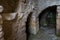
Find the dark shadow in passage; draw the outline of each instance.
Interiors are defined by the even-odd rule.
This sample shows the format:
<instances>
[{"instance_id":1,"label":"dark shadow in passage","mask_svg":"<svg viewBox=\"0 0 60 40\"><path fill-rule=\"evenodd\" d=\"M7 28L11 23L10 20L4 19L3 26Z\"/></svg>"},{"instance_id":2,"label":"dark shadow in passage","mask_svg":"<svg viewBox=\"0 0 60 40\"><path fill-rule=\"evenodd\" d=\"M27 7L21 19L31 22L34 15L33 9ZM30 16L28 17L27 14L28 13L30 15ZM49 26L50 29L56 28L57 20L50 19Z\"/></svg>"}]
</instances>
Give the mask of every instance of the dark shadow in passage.
<instances>
[{"instance_id":1,"label":"dark shadow in passage","mask_svg":"<svg viewBox=\"0 0 60 40\"><path fill-rule=\"evenodd\" d=\"M56 33L56 16L57 14L56 13L58 12L56 10L57 10L57 6L55 5L54 6L51 6L45 9L41 12L38 17L39 18L39 24L41 28L41 21L43 19L43 16L45 20L47 17L48 16L48 13L52 12L53 13L53 17L54 17L54 24L53 25L54 25L55 33ZM46 14L47 16L45 16ZM49 25L49 22L48 25ZM49 12L47 13L47 12ZM44 17L45 16L45 17ZM46 17L46 18L45 17Z\"/></svg>"},{"instance_id":2,"label":"dark shadow in passage","mask_svg":"<svg viewBox=\"0 0 60 40\"><path fill-rule=\"evenodd\" d=\"M28 40L30 35L29 29L30 19L31 21L32 11L28 16L26 24L26 27L27 39Z\"/></svg>"}]
</instances>

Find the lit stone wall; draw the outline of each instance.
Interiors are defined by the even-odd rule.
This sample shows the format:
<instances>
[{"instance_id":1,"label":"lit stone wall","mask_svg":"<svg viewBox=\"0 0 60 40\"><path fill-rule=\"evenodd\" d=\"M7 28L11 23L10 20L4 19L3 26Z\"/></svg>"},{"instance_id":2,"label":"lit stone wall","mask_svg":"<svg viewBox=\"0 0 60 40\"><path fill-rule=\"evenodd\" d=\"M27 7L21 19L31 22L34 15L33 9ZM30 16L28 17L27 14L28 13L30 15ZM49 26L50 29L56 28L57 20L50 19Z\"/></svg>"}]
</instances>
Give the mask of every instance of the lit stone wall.
<instances>
[{"instance_id":1,"label":"lit stone wall","mask_svg":"<svg viewBox=\"0 0 60 40\"><path fill-rule=\"evenodd\" d=\"M51 6L55 5L59 5L60 2L59 1L51 0L36 0L38 1L34 0L33 1L31 0L26 0L28 1L24 0L23 1L21 0L0 0L0 5L2 5L4 9L1 15L3 19L3 26L4 38L7 40L26 40L26 31L25 33L26 29L26 25L27 19L30 13L31 12L32 12L31 19L30 18L30 23L29 27L31 27L29 29L31 34L36 34L37 33L39 29L39 25L38 16L41 12L42 11L48 7ZM50 1L54 1L55 2L50 2ZM50 4L53 3L53 5ZM15 3L15 4L14 5L14 3ZM19 3L19 4L18 5L18 3ZM16 9L16 10L15 11L15 9Z\"/></svg>"},{"instance_id":2,"label":"lit stone wall","mask_svg":"<svg viewBox=\"0 0 60 40\"><path fill-rule=\"evenodd\" d=\"M59 37L60 33L60 6L57 6L57 13L59 13L55 16L57 16L56 19L56 33Z\"/></svg>"}]
</instances>

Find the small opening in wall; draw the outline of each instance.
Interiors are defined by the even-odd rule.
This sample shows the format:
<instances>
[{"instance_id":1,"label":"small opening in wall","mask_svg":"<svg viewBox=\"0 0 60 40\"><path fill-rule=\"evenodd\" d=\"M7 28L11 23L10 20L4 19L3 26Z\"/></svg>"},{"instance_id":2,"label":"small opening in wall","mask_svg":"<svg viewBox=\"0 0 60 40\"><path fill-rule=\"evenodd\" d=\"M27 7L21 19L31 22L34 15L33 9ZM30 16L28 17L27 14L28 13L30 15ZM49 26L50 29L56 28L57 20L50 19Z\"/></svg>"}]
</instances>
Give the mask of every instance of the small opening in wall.
<instances>
[{"instance_id":1,"label":"small opening in wall","mask_svg":"<svg viewBox=\"0 0 60 40\"><path fill-rule=\"evenodd\" d=\"M30 35L30 29L29 31L30 27L29 29L31 19L32 13L31 11L27 18L26 27L27 39L28 40Z\"/></svg>"}]
</instances>

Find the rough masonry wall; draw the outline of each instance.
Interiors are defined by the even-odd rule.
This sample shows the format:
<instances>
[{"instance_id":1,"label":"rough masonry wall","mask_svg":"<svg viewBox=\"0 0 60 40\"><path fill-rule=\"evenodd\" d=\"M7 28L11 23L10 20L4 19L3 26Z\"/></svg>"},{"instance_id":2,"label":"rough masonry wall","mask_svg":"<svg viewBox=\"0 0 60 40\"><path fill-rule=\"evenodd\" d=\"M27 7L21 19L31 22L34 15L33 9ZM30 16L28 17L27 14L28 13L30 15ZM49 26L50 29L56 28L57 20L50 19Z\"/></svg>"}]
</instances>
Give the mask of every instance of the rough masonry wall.
<instances>
[{"instance_id":1,"label":"rough masonry wall","mask_svg":"<svg viewBox=\"0 0 60 40\"><path fill-rule=\"evenodd\" d=\"M3 13L10 13L15 12L16 7L17 8L19 1L20 0L0 0L0 5L3 6L4 10L3 9Z\"/></svg>"},{"instance_id":2,"label":"rough masonry wall","mask_svg":"<svg viewBox=\"0 0 60 40\"><path fill-rule=\"evenodd\" d=\"M32 34L36 34L38 31L39 30L39 25L38 25L39 24L39 21L38 21L38 16L41 12L42 11L48 7L50 6L54 6L54 5L60 5L56 3L59 3L59 1L55 1L55 0L37 0L37 1L36 0L33 0L33 2L32 2L29 0L29 2L27 3L27 5L25 3L21 2L19 7L21 8L18 10L18 13L20 13L19 17L21 17L18 19L23 18L20 21L23 22L24 24L27 24L25 23L27 21L27 18L29 16L30 12L34 12L32 13L31 20L30 20L31 22L30 22L31 23L29 27L30 27L30 30ZM48 1L54 1L54 2L52 2L53 3L53 5L51 5L51 2ZM20 25L20 27L23 27ZM32 4L32 3L34 3ZM42 5L42 4L44 4ZM21 16L22 15L22 16ZM25 27L25 26L24 26ZM19 30L20 30L20 29ZM32 29L32 30L31 30Z\"/></svg>"},{"instance_id":3,"label":"rough masonry wall","mask_svg":"<svg viewBox=\"0 0 60 40\"><path fill-rule=\"evenodd\" d=\"M27 0L27 3L24 2L24 1L20 0L16 11L14 10L16 7L14 7L18 2L16 4L13 4L14 3L19 0L17 0L14 2L14 0L12 1L10 0L10 1L6 0L5 3L4 0L3 1L1 0L2 2L0 3L1 5L4 6L4 11L3 11L4 13L2 14L2 17L3 17L3 29L5 34L4 35L6 40L26 40L26 32L25 31L26 31L26 22L28 17L31 11L32 12L32 15L30 20L30 26L29 27L30 27L30 30L32 34L36 34L38 31L39 30L39 21L38 21L38 15L41 13L42 10L43 10L49 6L52 6L55 5L55 3L57 4L57 3L59 3L59 2L57 2L54 0L55 2L53 2L53 5L49 5L50 4L49 1L52 1L52 0L48 0L48 3L47 0L37 0L37 1L36 0L33 0L33 1L32 0ZM15 14L11 13L13 11L16 13L15 16L13 16ZM9 14L7 14L7 16L5 15L5 13L9 13ZM12 4L10 4L12 2ZM11 18L11 16L13 17ZM10 6L12 6L10 7ZM8 9L8 8L10 8ZM12 9L14 9L12 10ZM8 3L7 3L8 2ZM9 4L10 4L10 5ZM13 5L12 5L13 4ZM43 4L43 5L42 5ZM3 15L4 14L4 15Z\"/></svg>"},{"instance_id":4,"label":"rough masonry wall","mask_svg":"<svg viewBox=\"0 0 60 40\"><path fill-rule=\"evenodd\" d=\"M60 6L57 6L57 10L56 21L56 35L60 36Z\"/></svg>"},{"instance_id":5,"label":"rough masonry wall","mask_svg":"<svg viewBox=\"0 0 60 40\"><path fill-rule=\"evenodd\" d=\"M56 5L60 5L60 0L38 0L38 1L37 5L38 3L37 9L38 7L38 14L42 13L40 12L42 11L47 8L47 7Z\"/></svg>"}]
</instances>

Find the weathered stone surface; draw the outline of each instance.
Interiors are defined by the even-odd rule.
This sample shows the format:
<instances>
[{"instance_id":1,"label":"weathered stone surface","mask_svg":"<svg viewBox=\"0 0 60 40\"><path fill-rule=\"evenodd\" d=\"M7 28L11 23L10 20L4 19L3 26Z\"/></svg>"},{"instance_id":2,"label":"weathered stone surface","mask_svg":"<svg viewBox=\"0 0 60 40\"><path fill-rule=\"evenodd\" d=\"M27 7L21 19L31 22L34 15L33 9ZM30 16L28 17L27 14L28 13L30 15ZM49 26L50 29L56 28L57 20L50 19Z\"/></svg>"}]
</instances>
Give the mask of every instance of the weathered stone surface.
<instances>
[{"instance_id":1,"label":"weathered stone surface","mask_svg":"<svg viewBox=\"0 0 60 40\"><path fill-rule=\"evenodd\" d=\"M60 19L60 14L59 11L56 18L59 19Z\"/></svg>"},{"instance_id":2,"label":"weathered stone surface","mask_svg":"<svg viewBox=\"0 0 60 40\"><path fill-rule=\"evenodd\" d=\"M24 14L22 13L18 13L18 19L21 19L22 18Z\"/></svg>"},{"instance_id":3,"label":"weathered stone surface","mask_svg":"<svg viewBox=\"0 0 60 40\"><path fill-rule=\"evenodd\" d=\"M0 40L4 40L6 39L2 38Z\"/></svg>"},{"instance_id":4,"label":"weathered stone surface","mask_svg":"<svg viewBox=\"0 0 60 40\"><path fill-rule=\"evenodd\" d=\"M16 7L17 8L19 1L20 0L0 0L0 5L4 7L4 8L3 12L6 13L10 13L15 12Z\"/></svg>"},{"instance_id":5,"label":"weathered stone surface","mask_svg":"<svg viewBox=\"0 0 60 40\"><path fill-rule=\"evenodd\" d=\"M39 25L38 24L40 24L38 23L39 22L39 20L37 20L38 18L37 16L38 16L38 14L40 14L42 10L44 10L46 8L50 6L56 5L57 3L60 3L59 1L56 2L56 0L38 0L36 1L36 0L28 0L28 1L27 0L21 0L21 2L19 0L0 0L0 5L4 7L3 13L2 16L4 20L3 20L3 22L2 22L2 20L0 20L1 21L0 24L2 24L3 23L3 29L5 34L5 38L6 38L6 40L25 40L26 37L25 33L26 34L25 31L27 30L25 28L27 26L25 24L26 24L27 18L29 16L30 12L34 12L32 13L33 15L31 15L32 17L30 17L30 22L29 22L29 29L32 34L36 34L38 32L39 29ZM58 24L57 26L57 30L60 30L60 29L58 25L60 24L60 21L59 21L60 19L57 20L57 24ZM18 7L17 5L18 5L18 2L20 2L19 4L19 8L18 8L16 13L14 13L15 12L15 10ZM60 12L59 6L57 12ZM14 20L16 18L16 15L18 14L18 16L16 20ZM60 16L57 17L57 18L60 18ZM24 36L24 37L20 37L20 36ZM26 4L25 2L27 2ZM22 3L20 4L20 3ZM42 4L44 4L42 5ZM17 19L19 19L17 20ZM34 13L34 14L33 13ZM59 14L58 14L59 15ZM1 19L1 18L0 18ZM2 29L2 28L1 28ZM59 29L58 29L59 28ZM57 31L58 32L58 31ZM16 37L17 36L17 37ZM18 37L18 38L17 38ZM24 38L25 37L25 38ZM20 39L21 38L21 39ZM24 39L23 38L24 38Z\"/></svg>"},{"instance_id":6,"label":"weathered stone surface","mask_svg":"<svg viewBox=\"0 0 60 40\"><path fill-rule=\"evenodd\" d=\"M3 20L1 14L0 17L0 40L4 40L4 36L3 27L2 23L3 25Z\"/></svg>"},{"instance_id":7,"label":"weathered stone surface","mask_svg":"<svg viewBox=\"0 0 60 40\"><path fill-rule=\"evenodd\" d=\"M57 13L56 24L56 35L60 35L60 6L58 6L57 9L58 15Z\"/></svg>"},{"instance_id":8,"label":"weathered stone surface","mask_svg":"<svg viewBox=\"0 0 60 40\"><path fill-rule=\"evenodd\" d=\"M18 37L17 40L26 40L26 34L22 34L24 35ZM19 39L19 37L20 37L20 38Z\"/></svg>"},{"instance_id":9,"label":"weathered stone surface","mask_svg":"<svg viewBox=\"0 0 60 40\"><path fill-rule=\"evenodd\" d=\"M0 17L0 24L3 24L3 20L1 14Z\"/></svg>"},{"instance_id":10,"label":"weathered stone surface","mask_svg":"<svg viewBox=\"0 0 60 40\"><path fill-rule=\"evenodd\" d=\"M4 33L3 35L3 32L0 32L0 38L3 37Z\"/></svg>"},{"instance_id":11,"label":"weathered stone surface","mask_svg":"<svg viewBox=\"0 0 60 40\"><path fill-rule=\"evenodd\" d=\"M33 24L30 26L30 31L32 34L36 34L36 27L34 27L35 25L35 23L31 23Z\"/></svg>"},{"instance_id":12,"label":"weathered stone surface","mask_svg":"<svg viewBox=\"0 0 60 40\"><path fill-rule=\"evenodd\" d=\"M56 24L57 22L56 27L56 34L59 35L60 35L60 19L57 19L57 20Z\"/></svg>"},{"instance_id":13,"label":"weathered stone surface","mask_svg":"<svg viewBox=\"0 0 60 40\"><path fill-rule=\"evenodd\" d=\"M2 25L0 25L0 31L2 31L3 27L2 29Z\"/></svg>"},{"instance_id":14,"label":"weathered stone surface","mask_svg":"<svg viewBox=\"0 0 60 40\"><path fill-rule=\"evenodd\" d=\"M3 12L3 8L4 10L3 6L0 5L0 12Z\"/></svg>"},{"instance_id":15,"label":"weathered stone surface","mask_svg":"<svg viewBox=\"0 0 60 40\"><path fill-rule=\"evenodd\" d=\"M6 21L4 20L3 26L3 30L5 35L4 36L6 40L12 35L12 31L13 31L12 27L12 23L14 23L10 21Z\"/></svg>"},{"instance_id":16,"label":"weathered stone surface","mask_svg":"<svg viewBox=\"0 0 60 40\"><path fill-rule=\"evenodd\" d=\"M5 20L11 20L15 19L15 18L17 14L18 13L5 13L7 14L2 14L2 16L3 16Z\"/></svg>"}]
</instances>

